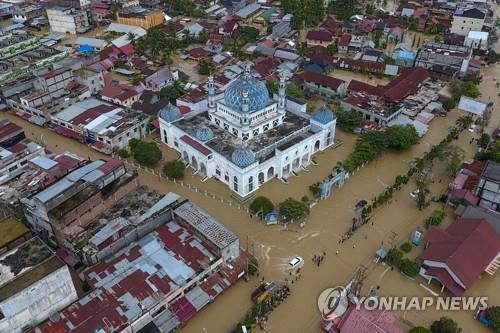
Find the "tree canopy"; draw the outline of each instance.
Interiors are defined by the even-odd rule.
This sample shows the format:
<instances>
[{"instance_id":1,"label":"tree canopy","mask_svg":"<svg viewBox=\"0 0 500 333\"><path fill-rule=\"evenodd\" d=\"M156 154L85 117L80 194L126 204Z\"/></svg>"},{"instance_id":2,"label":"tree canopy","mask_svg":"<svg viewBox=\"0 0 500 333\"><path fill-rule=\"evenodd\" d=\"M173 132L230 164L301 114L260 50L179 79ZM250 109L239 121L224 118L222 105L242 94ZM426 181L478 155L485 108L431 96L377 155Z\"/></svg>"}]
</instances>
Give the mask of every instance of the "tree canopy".
<instances>
[{"instance_id":1,"label":"tree canopy","mask_svg":"<svg viewBox=\"0 0 500 333\"><path fill-rule=\"evenodd\" d=\"M298 201L292 198L288 198L279 205L279 211L280 215L285 216L287 220L296 220L301 218L305 216L309 211L309 207L304 202Z\"/></svg>"},{"instance_id":2,"label":"tree canopy","mask_svg":"<svg viewBox=\"0 0 500 333\"><path fill-rule=\"evenodd\" d=\"M418 142L419 138L417 131L413 125L395 125L388 128L386 132L387 136L388 146L395 149L407 149Z\"/></svg>"},{"instance_id":3,"label":"tree canopy","mask_svg":"<svg viewBox=\"0 0 500 333\"><path fill-rule=\"evenodd\" d=\"M430 330L424 327L420 326L416 327L415 327L408 331L408 333L433 333Z\"/></svg>"},{"instance_id":4,"label":"tree canopy","mask_svg":"<svg viewBox=\"0 0 500 333\"><path fill-rule=\"evenodd\" d=\"M446 216L446 212L443 210L435 210L430 217L427 218L424 223L426 228L427 229L431 227L432 226L440 226Z\"/></svg>"},{"instance_id":5,"label":"tree canopy","mask_svg":"<svg viewBox=\"0 0 500 333\"><path fill-rule=\"evenodd\" d=\"M355 129L359 127L361 122L361 116L358 112L352 111L348 111L344 110L340 107L336 109L335 114L337 119L336 124L341 128L349 132L353 132L354 130Z\"/></svg>"},{"instance_id":6,"label":"tree canopy","mask_svg":"<svg viewBox=\"0 0 500 333\"><path fill-rule=\"evenodd\" d=\"M285 12L293 14L291 24L292 28L297 29L302 28L304 24L306 27L314 27L320 24L323 20L325 16L325 11L324 4L323 0L287 0L282 2L282 5Z\"/></svg>"},{"instance_id":7,"label":"tree canopy","mask_svg":"<svg viewBox=\"0 0 500 333\"><path fill-rule=\"evenodd\" d=\"M477 159L483 161L489 160L494 161L498 163L500 163L500 139L496 139L495 141L491 142L490 143L487 149L477 153L475 157Z\"/></svg>"},{"instance_id":8,"label":"tree canopy","mask_svg":"<svg viewBox=\"0 0 500 333\"><path fill-rule=\"evenodd\" d=\"M177 98L178 98L184 94L185 94L185 91L182 86L180 81L176 80L172 84L162 88L158 93L159 96L165 99L168 99L171 103L175 103Z\"/></svg>"},{"instance_id":9,"label":"tree canopy","mask_svg":"<svg viewBox=\"0 0 500 333\"><path fill-rule=\"evenodd\" d=\"M241 33L240 37L245 43L250 42L252 42L258 39L260 32L257 28L250 26L245 26L241 29Z\"/></svg>"},{"instance_id":10,"label":"tree canopy","mask_svg":"<svg viewBox=\"0 0 500 333\"><path fill-rule=\"evenodd\" d=\"M410 277L414 277L418 275L420 268L419 264L409 259L403 259L400 264L400 268L402 272L406 275Z\"/></svg>"},{"instance_id":11,"label":"tree canopy","mask_svg":"<svg viewBox=\"0 0 500 333\"><path fill-rule=\"evenodd\" d=\"M341 21L348 21L352 16L357 14L361 14L361 10L356 6L357 4L355 0L336 0L330 2L329 10L334 13L337 19Z\"/></svg>"},{"instance_id":12,"label":"tree canopy","mask_svg":"<svg viewBox=\"0 0 500 333\"><path fill-rule=\"evenodd\" d=\"M451 319L446 317L441 317L440 319L436 321L431 325L430 329L432 333L460 333L461 329L459 328L457 323Z\"/></svg>"},{"instance_id":13,"label":"tree canopy","mask_svg":"<svg viewBox=\"0 0 500 333\"><path fill-rule=\"evenodd\" d=\"M148 142L136 139L131 139L129 142L130 149L135 160L137 160L141 164L147 166L153 166L161 160L162 156L161 150L158 147L154 142Z\"/></svg>"},{"instance_id":14,"label":"tree canopy","mask_svg":"<svg viewBox=\"0 0 500 333\"><path fill-rule=\"evenodd\" d=\"M214 67L212 63L204 59L202 59L201 61L200 59L198 73L202 75L209 75L213 68Z\"/></svg>"},{"instance_id":15,"label":"tree canopy","mask_svg":"<svg viewBox=\"0 0 500 333\"><path fill-rule=\"evenodd\" d=\"M274 206L270 199L267 199L269 198L262 196L260 196L256 198L250 203L249 207L252 213L255 214L261 213L265 215L273 211L274 210Z\"/></svg>"},{"instance_id":16,"label":"tree canopy","mask_svg":"<svg viewBox=\"0 0 500 333\"><path fill-rule=\"evenodd\" d=\"M455 101L459 100L461 96L467 96L473 98L478 98L481 94L476 84L471 80L467 81L455 79L451 81L449 86L451 95Z\"/></svg>"},{"instance_id":17,"label":"tree canopy","mask_svg":"<svg viewBox=\"0 0 500 333\"><path fill-rule=\"evenodd\" d=\"M499 333L500 331L500 307L498 306L493 306L488 309L488 319L490 320L489 327L493 329L495 333Z\"/></svg>"},{"instance_id":18,"label":"tree canopy","mask_svg":"<svg viewBox=\"0 0 500 333\"><path fill-rule=\"evenodd\" d=\"M178 160L171 160L164 164L163 171L165 175L172 178L179 179L183 177L184 176L185 166L183 162Z\"/></svg>"}]
</instances>

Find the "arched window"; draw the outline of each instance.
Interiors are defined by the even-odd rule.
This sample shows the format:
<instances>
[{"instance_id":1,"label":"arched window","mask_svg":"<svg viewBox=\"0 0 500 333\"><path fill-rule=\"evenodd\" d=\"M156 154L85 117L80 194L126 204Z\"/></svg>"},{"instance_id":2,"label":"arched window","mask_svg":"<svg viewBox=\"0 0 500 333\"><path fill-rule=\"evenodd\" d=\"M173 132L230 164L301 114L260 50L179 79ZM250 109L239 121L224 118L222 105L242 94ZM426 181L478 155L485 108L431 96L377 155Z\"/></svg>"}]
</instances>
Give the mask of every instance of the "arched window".
<instances>
[{"instance_id":1,"label":"arched window","mask_svg":"<svg viewBox=\"0 0 500 333\"><path fill-rule=\"evenodd\" d=\"M164 138L164 142L167 143L168 143L168 139L166 130L163 130Z\"/></svg>"},{"instance_id":2,"label":"arched window","mask_svg":"<svg viewBox=\"0 0 500 333\"><path fill-rule=\"evenodd\" d=\"M253 191L254 187L254 181L253 176L250 176L248 180L248 190L249 192Z\"/></svg>"},{"instance_id":3,"label":"arched window","mask_svg":"<svg viewBox=\"0 0 500 333\"><path fill-rule=\"evenodd\" d=\"M235 176L234 175L233 181L233 185L234 191L238 192L238 178Z\"/></svg>"}]
</instances>

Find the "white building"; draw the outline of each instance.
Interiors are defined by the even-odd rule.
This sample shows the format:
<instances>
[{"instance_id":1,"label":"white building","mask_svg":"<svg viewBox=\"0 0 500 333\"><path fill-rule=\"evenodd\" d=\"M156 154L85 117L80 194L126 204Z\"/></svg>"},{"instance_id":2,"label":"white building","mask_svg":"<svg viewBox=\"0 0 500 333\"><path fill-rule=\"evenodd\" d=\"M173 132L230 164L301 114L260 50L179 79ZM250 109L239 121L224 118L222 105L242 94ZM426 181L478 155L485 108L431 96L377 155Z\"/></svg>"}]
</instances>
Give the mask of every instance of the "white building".
<instances>
[{"instance_id":1,"label":"white building","mask_svg":"<svg viewBox=\"0 0 500 333\"><path fill-rule=\"evenodd\" d=\"M456 11L453 15L452 26L450 32L463 36L467 36L470 31L481 31L485 20L486 14L482 11L476 8L469 9L460 9Z\"/></svg>"},{"instance_id":2,"label":"white building","mask_svg":"<svg viewBox=\"0 0 500 333\"><path fill-rule=\"evenodd\" d=\"M56 6L57 7L50 8L46 10L51 30L54 32L68 33L72 34L83 33L90 29L90 25L88 19L87 12L85 11L77 10L73 8L62 7Z\"/></svg>"},{"instance_id":3,"label":"white building","mask_svg":"<svg viewBox=\"0 0 500 333\"><path fill-rule=\"evenodd\" d=\"M19 246L4 254L0 258L0 332L19 333L24 331L47 319L70 304L77 299L76 291L68 268L40 239L35 237L25 242Z\"/></svg>"},{"instance_id":4,"label":"white building","mask_svg":"<svg viewBox=\"0 0 500 333\"><path fill-rule=\"evenodd\" d=\"M285 79L281 78L277 102L272 100L264 83L253 77L248 64L244 73L230 84L225 91L223 98L217 99L213 77L209 77L207 107L203 110L188 113L184 118L177 107L170 105L159 111L161 137L163 142L178 151L185 162L202 175L208 177L215 177L230 187L238 197L243 198L254 192L265 182L275 177L286 178L310 164L311 156L316 152L325 149L334 143L336 119L332 112L324 106L311 116L286 109Z\"/></svg>"},{"instance_id":5,"label":"white building","mask_svg":"<svg viewBox=\"0 0 500 333\"><path fill-rule=\"evenodd\" d=\"M464 41L464 46L470 47L472 49L486 49L488 44L488 38L489 34L488 32L478 31L474 31L470 30L468 34Z\"/></svg>"}]
</instances>

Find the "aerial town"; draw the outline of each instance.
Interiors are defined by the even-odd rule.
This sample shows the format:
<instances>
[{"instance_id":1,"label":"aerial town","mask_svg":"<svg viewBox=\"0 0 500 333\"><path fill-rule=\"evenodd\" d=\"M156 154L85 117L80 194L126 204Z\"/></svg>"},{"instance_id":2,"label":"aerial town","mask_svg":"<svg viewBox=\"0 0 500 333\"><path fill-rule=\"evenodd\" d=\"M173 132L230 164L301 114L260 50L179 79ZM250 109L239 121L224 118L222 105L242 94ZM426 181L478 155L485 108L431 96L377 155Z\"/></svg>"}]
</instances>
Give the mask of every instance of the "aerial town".
<instances>
[{"instance_id":1,"label":"aerial town","mask_svg":"<svg viewBox=\"0 0 500 333\"><path fill-rule=\"evenodd\" d=\"M0 0L0 333L309 333L500 333L500 145L500 0L126 0Z\"/></svg>"}]
</instances>

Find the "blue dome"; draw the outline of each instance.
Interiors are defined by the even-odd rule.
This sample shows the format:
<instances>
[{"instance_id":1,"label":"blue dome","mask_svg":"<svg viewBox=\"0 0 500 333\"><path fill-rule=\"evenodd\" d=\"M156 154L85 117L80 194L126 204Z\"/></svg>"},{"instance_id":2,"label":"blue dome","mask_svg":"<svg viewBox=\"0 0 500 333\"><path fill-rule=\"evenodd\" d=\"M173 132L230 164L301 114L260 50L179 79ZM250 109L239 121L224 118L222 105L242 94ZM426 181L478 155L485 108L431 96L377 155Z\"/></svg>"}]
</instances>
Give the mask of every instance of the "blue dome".
<instances>
[{"instance_id":1,"label":"blue dome","mask_svg":"<svg viewBox=\"0 0 500 333\"><path fill-rule=\"evenodd\" d=\"M162 119L167 122L171 122L176 120L182 117L182 115L180 111L177 107L170 103L164 107L159 111L158 116Z\"/></svg>"},{"instance_id":2,"label":"blue dome","mask_svg":"<svg viewBox=\"0 0 500 333\"><path fill-rule=\"evenodd\" d=\"M242 110L243 91L248 91L249 105L249 110L250 112L262 109L268 104L270 97L266 85L252 76L251 74L247 73L231 83L226 90L224 96L226 105L232 109L241 112Z\"/></svg>"},{"instance_id":3,"label":"blue dome","mask_svg":"<svg viewBox=\"0 0 500 333\"><path fill-rule=\"evenodd\" d=\"M312 114L312 119L322 124L327 124L334 120L335 118L334 114L333 113L330 109L325 106L323 106L314 112L313 116Z\"/></svg>"},{"instance_id":4,"label":"blue dome","mask_svg":"<svg viewBox=\"0 0 500 333\"><path fill-rule=\"evenodd\" d=\"M214 134L212 130L208 127L205 126L198 129L197 128L196 134L196 138L201 141L206 141L210 140L214 138Z\"/></svg>"},{"instance_id":5,"label":"blue dome","mask_svg":"<svg viewBox=\"0 0 500 333\"><path fill-rule=\"evenodd\" d=\"M236 149L232 154L231 159L233 163L242 168L244 168L250 165L255 162L255 156L253 152L247 149Z\"/></svg>"}]
</instances>

